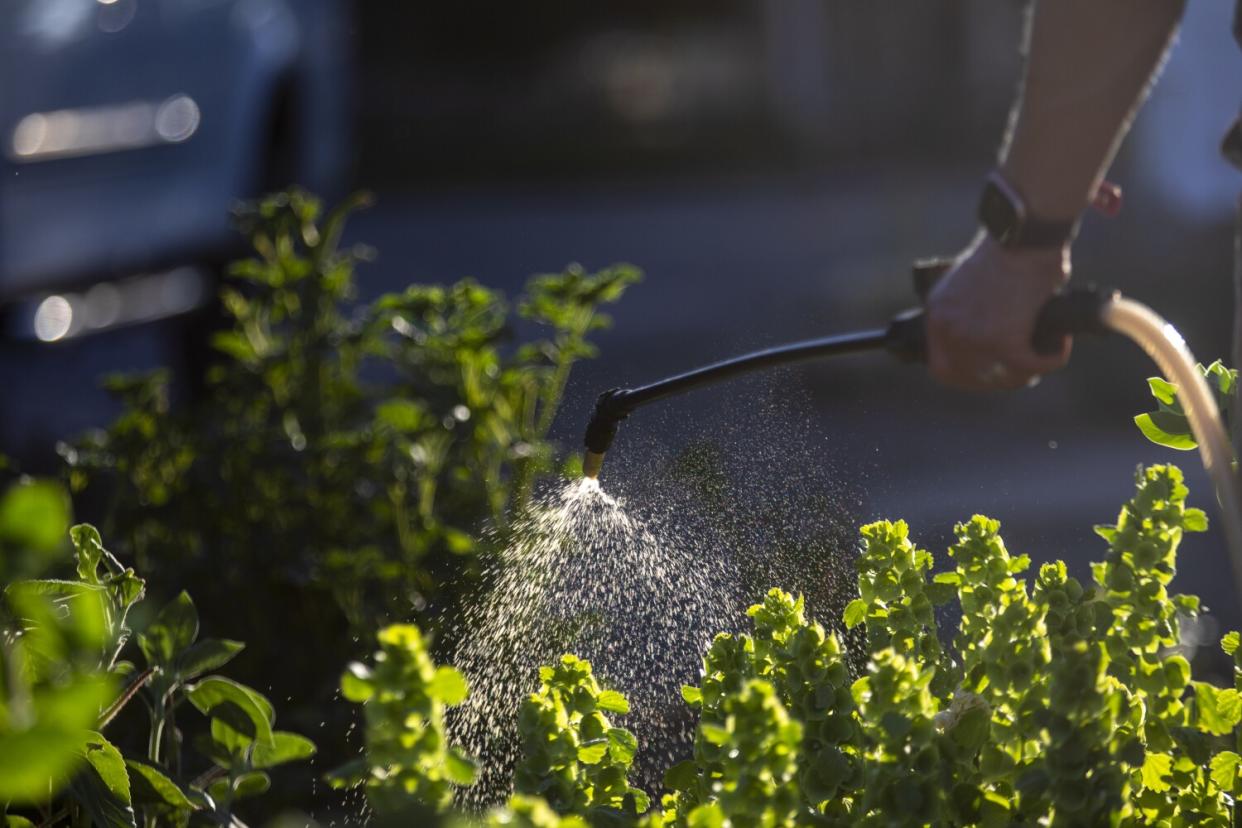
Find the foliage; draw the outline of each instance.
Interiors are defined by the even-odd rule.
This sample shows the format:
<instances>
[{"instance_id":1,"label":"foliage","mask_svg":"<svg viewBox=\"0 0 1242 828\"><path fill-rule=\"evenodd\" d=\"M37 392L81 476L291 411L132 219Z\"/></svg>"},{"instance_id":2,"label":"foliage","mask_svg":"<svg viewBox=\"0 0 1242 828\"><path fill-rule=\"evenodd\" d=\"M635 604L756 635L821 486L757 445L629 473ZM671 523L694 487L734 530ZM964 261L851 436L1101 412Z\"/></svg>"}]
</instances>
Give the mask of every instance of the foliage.
<instances>
[{"instance_id":1,"label":"foliage","mask_svg":"<svg viewBox=\"0 0 1242 828\"><path fill-rule=\"evenodd\" d=\"M396 619L415 619L429 627L455 615L455 603L478 588L484 555L521 513L538 478L573 458L560 458L548 436L572 365L595 352L589 338L610 321L599 308L618 299L639 274L627 265L590 273L575 265L560 273L535 276L515 302L469 279L450 286L420 285L364 303L356 302L355 270L370 252L340 245L348 214L366 200L356 198L325 214L316 200L295 190L243 207L237 217L255 255L234 265L220 296L224 328L214 336L214 361L197 396L180 402L166 372L107 380L125 410L109 427L60 448L78 505L95 508L109 538L157 584L196 584L211 628L248 642L257 653L281 653L279 671L270 659L246 661L241 678L294 701L290 713L302 727L327 723L320 735L330 763L345 759L349 710L329 706L341 665L357 657L357 638ZM288 646L289 629L315 647Z\"/></svg>"},{"instance_id":2,"label":"foliage","mask_svg":"<svg viewBox=\"0 0 1242 828\"><path fill-rule=\"evenodd\" d=\"M1190 666L1177 651L1179 619L1199 612L1197 598L1167 594L1182 534L1207 528L1204 513L1184 506L1187 491L1176 468L1158 465L1138 472L1136 491L1114 524L1097 530L1110 544L1105 559L1092 567L1094 586L1085 589L1060 562L1044 565L1030 589L1018 576L1031 565L1026 556L1011 557L1000 538L998 522L978 516L956 528L957 542L949 551L957 567L930 580L931 555L910 545L905 524L883 522L863 528L864 550L859 562L859 602L846 609L846 625L866 624L869 658L865 672L845 693L840 644L804 617L801 602L776 589L751 611L754 635L718 636L706 656L702 683L683 692L701 714L694 759L669 770L662 818L675 825L783 825L1232 824L1232 797L1240 776L1234 735L1242 713L1238 687L1223 689L1191 680ZM955 595L963 609L952 651L940 646L932 607ZM1236 632L1228 634L1222 646L1242 664Z\"/></svg>"},{"instance_id":3,"label":"foliage","mask_svg":"<svg viewBox=\"0 0 1242 828\"><path fill-rule=\"evenodd\" d=\"M169 567L182 580L206 568L228 577L230 589L270 592L273 585L329 591L358 625L418 610L471 565L480 548L473 536L484 518L501 527L524 508L536 476L554 468L555 451L547 436L574 361L595 354L587 337L610 321L597 308L618 299L639 274L627 265L588 274L578 267L532 279L517 303L518 315L548 335L512 346L512 315L503 296L469 279L448 287L417 285L355 308L355 267L369 252L339 247L347 215L366 200L355 197L323 217L318 201L297 190L242 207L237 218L257 254L234 265L221 299L228 326L213 338L218 360L209 373L205 398L183 411L170 406L166 374L108 380L126 408L114 425L62 450L75 492L104 488L112 494L107 526L152 574Z\"/></svg>"},{"instance_id":4,"label":"foliage","mask_svg":"<svg viewBox=\"0 0 1242 828\"><path fill-rule=\"evenodd\" d=\"M137 637L137 648L145 663L143 670L120 658L130 646L129 614L145 595L145 582L104 547L95 527L83 524L68 530L76 556L76 579L7 580L0 642L3 694L0 698L0 799L15 809L39 814L40 825L85 824L124 826L167 824L234 824L233 802L267 790L267 768L314 754L314 744L299 735L274 730L274 708L259 692L218 675L206 675L224 665L243 648L239 642L198 638L198 618L191 599L184 592L162 609ZM18 539L5 532L5 542L20 550L52 539L50 529L67 522L66 497L55 485L22 480L0 499L0 527L5 526L15 503L28 531ZM207 718L200 751L214 766L194 777L182 762L183 733L175 717L187 701ZM128 754L137 732L121 714L135 698L143 701L149 714L148 738L141 758ZM63 547L60 542L33 551L39 555ZM32 560L29 553L15 556L18 562Z\"/></svg>"},{"instance_id":5,"label":"foliage","mask_svg":"<svg viewBox=\"0 0 1242 828\"><path fill-rule=\"evenodd\" d=\"M585 815L593 822L615 815L635 815L649 808L648 794L628 784L627 775L639 745L631 731L613 726L606 714L628 714L629 703L619 691L602 689L593 676L590 663L566 654L557 665L540 667L541 688L524 700L517 720L523 755L515 771L514 786L518 793L541 796L556 812Z\"/></svg>"},{"instance_id":6,"label":"foliage","mask_svg":"<svg viewBox=\"0 0 1242 828\"><path fill-rule=\"evenodd\" d=\"M365 705L366 756L335 771L328 777L334 786L344 788L363 786L370 806L382 816L420 808L439 813L451 806L455 786L468 786L475 781L475 763L460 749L449 745L445 732L445 709L465 701L468 691L466 680L454 667L435 666L420 630L411 624L389 626L377 634L380 649L374 654L374 667L354 662L341 677L341 693L350 701Z\"/></svg>"},{"instance_id":7,"label":"foliage","mask_svg":"<svg viewBox=\"0 0 1242 828\"><path fill-rule=\"evenodd\" d=\"M1170 448L1181 450L1190 450L1196 448L1197 444L1177 393L1177 385L1159 377L1148 378L1149 389L1159 405L1156 411L1137 415L1134 420L1141 432L1154 443ZM1228 424L1233 422L1238 371L1226 367L1218 359L1209 366L1197 365L1198 369L1207 381L1218 407Z\"/></svg>"}]
</instances>

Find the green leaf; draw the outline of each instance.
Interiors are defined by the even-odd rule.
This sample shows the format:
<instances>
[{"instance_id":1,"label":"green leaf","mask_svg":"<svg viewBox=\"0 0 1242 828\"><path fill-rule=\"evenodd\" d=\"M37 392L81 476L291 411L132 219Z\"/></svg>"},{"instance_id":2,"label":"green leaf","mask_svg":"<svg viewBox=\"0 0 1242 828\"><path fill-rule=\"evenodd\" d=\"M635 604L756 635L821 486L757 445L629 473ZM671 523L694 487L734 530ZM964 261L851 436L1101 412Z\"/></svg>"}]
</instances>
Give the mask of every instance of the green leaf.
<instances>
[{"instance_id":1,"label":"green leaf","mask_svg":"<svg viewBox=\"0 0 1242 828\"><path fill-rule=\"evenodd\" d=\"M577 748L577 758L580 762L590 765L597 764L603 759L607 752L609 746L607 740L597 740L592 743L583 744Z\"/></svg>"},{"instance_id":2,"label":"green leaf","mask_svg":"<svg viewBox=\"0 0 1242 828\"><path fill-rule=\"evenodd\" d=\"M256 744L253 754L251 764L254 768L268 768L288 762L306 759L316 754L315 744L309 739L293 732L274 731L271 745Z\"/></svg>"},{"instance_id":3,"label":"green leaf","mask_svg":"<svg viewBox=\"0 0 1242 828\"><path fill-rule=\"evenodd\" d=\"M373 680L372 672L368 666L359 662L353 662L348 665L341 679L341 685L342 695L349 701L361 704L369 700L374 694L376 690Z\"/></svg>"},{"instance_id":4,"label":"green leaf","mask_svg":"<svg viewBox=\"0 0 1242 828\"><path fill-rule=\"evenodd\" d=\"M686 702L691 705L696 705L701 704L702 698L702 692L700 688L690 685L681 685L681 695Z\"/></svg>"},{"instance_id":5,"label":"green leaf","mask_svg":"<svg viewBox=\"0 0 1242 828\"><path fill-rule=\"evenodd\" d=\"M696 763L692 760L683 760L666 770L663 776L663 783L666 788L675 791L686 791L691 789L698 780L698 771Z\"/></svg>"},{"instance_id":6,"label":"green leaf","mask_svg":"<svg viewBox=\"0 0 1242 828\"><path fill-rule=\"evenodd\" d=\"M1177 386L1161 377L1152 377L1147 379L1152 395L1159 401L1167 405L1173 405L1176 399L1177 391Z\"/></svg>"},{"instance_id":7,"label":"green leaf","mask_svg":"<svg viewBox=\"0 0 1242 828\"><path fill-rule=\"evenodd\" d=\"M626 714L630 712L630 707L628 701L623 694L618 691L609 689L601 691L597 698L597 708L602 711L620 714Z\"/></svg>"},{"instance_id":8,"label":"green leaf","mask_svg":"<svg viewBox=\"0 0 1242 828\"><path fill-rule=\"evenodd\" d=\"M69 528L70 514L68 498L63 488L53 481L24 479L7 488L0 497L0 544L9 543L21 550L47 554L55 551L64 541Z\"/></svg>"},{"instance_id":9,"label":"green leaf","mask_svg":"<svg viewBox=\"0 0 1242 828\"><path fill-rule=\"evenodd\" d=\"M1194 450L1198 445L1191 435L1189 425L1184 416L1160 412L1151 414L1137 415L1134 420L1141 432L1152 442L1175 450ZM1158 422L1173 430L1167 432ZM1181 428L1178 428L1178 417L1181 421Z\"/></svg>"},{"instance_id":10,"label":"green leaf","mask_svg":"<svg viewBox=\"0 0 1242 828\"><path fill-rule=\"evenodd\" d=\"M104 556L104 549L101 537L96 528L89 524L80 524L72 527L70 534L76 553L78 577L84 582L90 584L99 584L98 567Z\"/></svg>"},{"instance_id":11,"label":"green leaf","mask_svg":"<svg viewBox=\"0 0 1242 828\"><path fill-rule=\"evenodd\" d=\"M124 759L118 750L100 734L91 733L85 742L83 752L88 767L74 777L70 786L76 798L96 824L109 828L135 828L136 824L132 803L129 779Z\"/></svg>"},{"instance_id":12,"label":"green leaf","mask_svg":"<svg viewBox=\"0 0 1242 828\"><path fill-rule=\"evenodd\" d=\"M1208 519L1206 514L1202 509L1194 508L1186 508L1183 514L1183 524L1185 531L1204 532L1208 530Z\"/></svg>"},{"instance_id":13,"label":"green leaf","mask_svg":"<svg viewBox=\"0 0 1242 828\"><path fill-rule=\"evenodd\" d=\"M80 750L85 734L42 722L29 729L17 732L0 732L0 799L18 804L46 802L49 792L55 793L64 784L73 769L84 760Z\"/></svg>"},{"instance_id":14,"label":"green leaf","mask_svg":"<svg viewBox=\"0 0 1242 828\"><path fill-rule=\"evenodd\" d=\"M463 675L453 667L447 666L439 666L427 687L427 694L432 698L451 706L460 704L465 701L468 695L468 685Z\"/></svg>"},{"instance_id":15,"label":"green leaf","mask_svg":"<svg viewBox=\"0 0 1242 828\"><path fill-rule=\"evenodd\" d=\"M1238 778L1239 768L1242 758L1237 753L1230 751L1223 751L1213 757L1210 763L1211 777L1214 783L1224 792L1232 794Z\"/></svg>"},{"instance_id":16,"label":"green leaf","mask_svg":"<svg viewBox=\"0 0 1242 828\"><path fill-rule=\"evenodd\" d=\"M148 764L132 759L127 759L125 763L129 773L133 802L142 805L163 805L179 810L193 810L195 806L179 786L158 769Z\"/></svg>"},{"instance_id":17,"label":"green leaf","mask_svg":"<svg viewBox=\"0 0 1242 828\"><path fill-rule=\"evenodd\" d=\"M138 636L139 645L150 666L171 666L174 658L193 643L198 634L198 616L188 592L182 591L179 595L163 607L144 633Z\"/></svg>"},{"instance_id":18,"label":"green leaf","mask_svg":"<svg viewBox=\"0 0 1242 828\"><path fill-rule=\"evenodd\" d=\"M631 764L638 748L638 742L636 736L631 732L623 728L610 728L608 732L609 753L613 761L626 765Z\"/></svg>"},{"instance_id":19,"label":"green leaf","mask_svg":"<svg viewBox=\"0 0 1242 828\"><path fill-rule=\"evenodd\" d=\"M1173 759L1171 755L1164 753L1148 752L1143 763L1141 773L1144 786L1152 791L1163 792L1169 790L1171 785L1168 779L1171 772Z\"/></svg>"},{"instance_id":20,"label":"green leaf","mask_svg":"<svg viewBox=\"0 0 1242 828\"><path fill-rule=\"evenodd\" d=\"M269 701L256 691L224 677L210 676L186 689L186 695L199 711L222 721L232 728L261 744L271 745L273 741L272 724L274 720L274 711Z\"/></svg>"},{"instance_id":21,"label":"green leaf","mask_svg":"<svg viewBox=\"0 0 1242 828\"><path fill-rule=\"evenodd\" d=\"M241 774L235 781L233 787L233 797L239 799L261 795L270 789L271 783L270 777L262 771L252 771Z\"/></svg>"},{"instance_id":22,"label":"green leaf","mask_svg":"<svg viewBox=\"0 0 1242 828\"><path fill-rule=\"evenodd\" d=\"M468 786L474 783L477 771L476 764L459 750L454 749L445 753L444 766L446 778L451 782L460 786Z\"/></svg>"},{"instance_id":23,"label":"green leaf","mask_svg":"<svg viewBox=\"0 0 1242 828\"><path fill-rule=\"evenodd\" d=\"M1229 655L1233 655L1238 649L1241 639L1238 631L1231 631L1222 636L1220 644L1222 650Z\"/></svg>"},{"instance_id":24,"label":"green leaf","mask_svg":"<svg viewBox=\"0 0 1242 828\"><path fill-rule=\"evenodd\" d=\"M175 657L172 669L179 679L183 681L196 678L204 673L218 669L229 662L245 648L244 643L225 639L205 639L194 644Z\"/></svg>"},{"instance_id":25,"label":"green leaf","mask_svg":"<svg viewBox=\"0 0 1242 828\"><path fill-rule=\"evenodd\" d=\"M707 724L700 724L700 731L704 739L710 743L719 746L726 744L731 738L728 730L718 726Z\"/></svg>"},{"instance_id":26,"label":"green leaf","mask_svg":"<svg viewBox=\"0 0 1242 828\"><path fill-rule=\"evenodd\" d=\"M1242 718L1242 699L1236 689L1222 689L1204 682L1192 682L1195 692L1197 718L1196 723L1201 730L1216 735L1228 735Z\"/></svg>"},{"instance_id":27,"label":"green leaf","mask_svg":"<svg viewBox=\"0 0 1242 828\"><path fill-rule=\"evenodd\" d=\"M37 828L36 824L24 817L13 815L6 815L4 824L5 828Z\"/></svg>"},{"instance_id":28,"label":"green leaf","mask_svg":"<svg viewBox=\"0 0 1242 828\"><path fill-rule=\"evenodd\" d=\"M847 629L851 629L864 621L866 617L868 609L868 604L860 598L852 601L846 606L843 615L843 619Z\"/></svg>"}]
</instances>

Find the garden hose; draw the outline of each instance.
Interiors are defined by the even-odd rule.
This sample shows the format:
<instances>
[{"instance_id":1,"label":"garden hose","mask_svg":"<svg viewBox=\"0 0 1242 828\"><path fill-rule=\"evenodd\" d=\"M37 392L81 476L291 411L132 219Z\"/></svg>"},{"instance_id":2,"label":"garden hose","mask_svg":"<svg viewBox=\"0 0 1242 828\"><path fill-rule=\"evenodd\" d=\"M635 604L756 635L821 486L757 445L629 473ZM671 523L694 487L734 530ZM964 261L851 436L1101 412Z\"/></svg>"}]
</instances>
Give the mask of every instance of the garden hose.
<instances>
[{"instance_id":1,"label":"garden hose","mask_svg":"<svg viewBox=\"0 0 1242 828\"><path fill-rule=\"evenodd\" d=\"M1233 461L1233 450L1213 396L1184 341L1175 328L1145 306L1113 291L1090 286L1065 290L1049 300L1038 315L1032 341L1034 351L1045 354L1057 353L1066 335L1120 333L1140 345L1170 381L1177 385L1181 402L1199 448L1202 460L1215 488L1238 595L1242 597L1242 499ZM634 388L616 388L603 392L598 398L585 434L584 476L597 479L621 422L637 409L658 400L764 368L827 356L884 350L906 362L926 361L926 322L923 308L915 308L895 316L886 328L859 331L781 345L718 362ZM924 299L931 285L945 271L944 261L933 261L915 266L916 289Z\"/></svg>"}]
</instances>

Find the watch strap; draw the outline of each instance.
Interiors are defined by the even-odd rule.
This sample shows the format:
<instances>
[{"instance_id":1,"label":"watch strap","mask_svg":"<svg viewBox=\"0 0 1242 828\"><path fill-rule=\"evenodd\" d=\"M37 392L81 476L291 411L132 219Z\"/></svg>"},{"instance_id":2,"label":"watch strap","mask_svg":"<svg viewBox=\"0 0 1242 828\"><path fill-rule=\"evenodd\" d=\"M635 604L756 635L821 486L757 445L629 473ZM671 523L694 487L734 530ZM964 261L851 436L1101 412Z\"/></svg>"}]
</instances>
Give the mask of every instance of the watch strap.
<instances>
[{"instance_id":1,"label":"watch strap","mask_svg":"<svg viewBox=\"0 0 1242 828\"><path fill-rule=\"evenodd\" d=\"M979 204L978 215L980 222L995 241L1007 248L1052 248L1059 247L1070 241L1077 233L1078 219L1053 221L1031 215L1023 198L999 173L993 172L987 179Z\"/></svg>"}]
</instances>

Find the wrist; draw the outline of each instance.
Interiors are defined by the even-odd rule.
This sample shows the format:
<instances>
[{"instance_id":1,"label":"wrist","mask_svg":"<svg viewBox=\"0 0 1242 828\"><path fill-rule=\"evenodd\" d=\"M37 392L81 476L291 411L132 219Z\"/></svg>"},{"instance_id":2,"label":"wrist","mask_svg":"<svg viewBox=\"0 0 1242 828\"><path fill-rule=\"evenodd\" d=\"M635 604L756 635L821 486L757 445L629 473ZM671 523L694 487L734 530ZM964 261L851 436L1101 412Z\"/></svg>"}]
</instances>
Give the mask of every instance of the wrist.
<instances>
[{"instance_id":1,"label":"wrist","mask_svg":"<svg viewBox=\"0 0 1242 828\"><path fill-rule=\"evenodd\" d=\"M1077 232L1079 217L1056 218L1037 212L1030 206L1026 194L998 169L987 176L981 192L977 210L979 222L994 241L1005 248L1057 250L1070 243Z\"/></svg>"}]
</instances>

